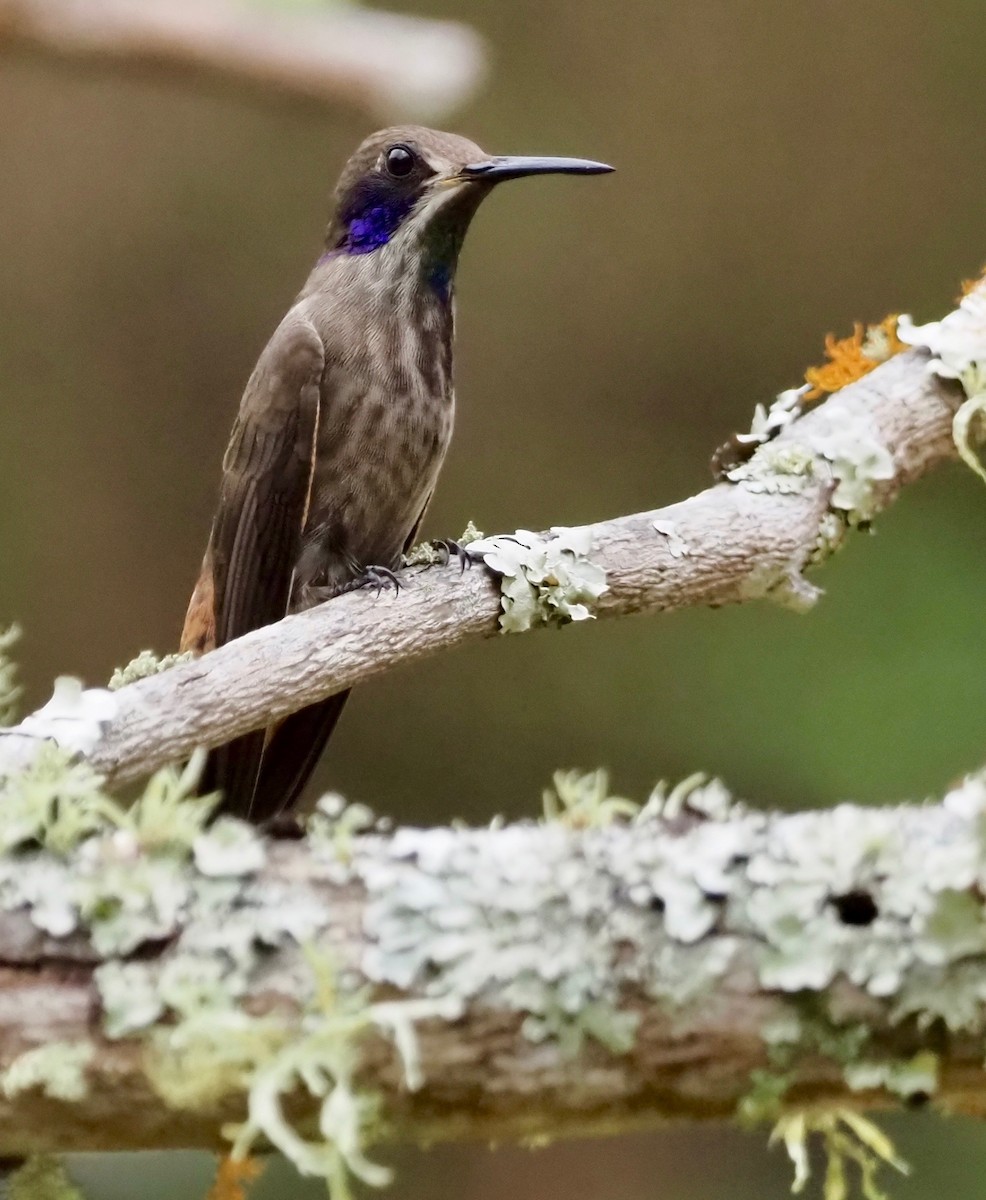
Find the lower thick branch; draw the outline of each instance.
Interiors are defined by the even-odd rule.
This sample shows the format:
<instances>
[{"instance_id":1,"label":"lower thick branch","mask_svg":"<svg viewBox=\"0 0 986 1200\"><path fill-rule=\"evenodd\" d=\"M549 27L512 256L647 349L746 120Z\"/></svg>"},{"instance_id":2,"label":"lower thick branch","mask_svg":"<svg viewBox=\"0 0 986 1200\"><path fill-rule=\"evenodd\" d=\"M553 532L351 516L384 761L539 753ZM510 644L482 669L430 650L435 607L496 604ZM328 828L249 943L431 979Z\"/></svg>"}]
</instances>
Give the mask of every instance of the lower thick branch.
<instances>
[{"instance_id":1,"label":"lower thick branch","mask_svg":"<svg viewBox=\"0 0 986 1200\"><path fill-rule=\"evenodd\" d=\"M974 778L933 807L874 811L843 806L829 812L782 816L743 811L714 782L656 801L632 823L578 832L558 823L485 830L414 829L351 838L349 817L318 817L307 842L261 844L244 832L245 857L215 857L238 827L234 822L196 839L196 865L140 832L90 837L64 859L42 850L0 858L6 912L0 923L0 1063L8 1099L0 1104L0 1152L219 1144L222 1121L266 1112L280 1087L297 1121L317 1102L297 1091L296 1061L332 1074L351 1069L353 1085L380 1097L385 1128L398 1138L518 1138L627 1129L669 1118L764 1117L807 1102L859 1107L934 1096L955 1110L982 1111L986 976L986 787ZM73 1100L51 1099L67 1086L60 1055L77 1065ZM118 897L118 908L92 902L103 886ZM569 780L563 797L570 806L582 785Z\"/></svg>"}]
</instances>

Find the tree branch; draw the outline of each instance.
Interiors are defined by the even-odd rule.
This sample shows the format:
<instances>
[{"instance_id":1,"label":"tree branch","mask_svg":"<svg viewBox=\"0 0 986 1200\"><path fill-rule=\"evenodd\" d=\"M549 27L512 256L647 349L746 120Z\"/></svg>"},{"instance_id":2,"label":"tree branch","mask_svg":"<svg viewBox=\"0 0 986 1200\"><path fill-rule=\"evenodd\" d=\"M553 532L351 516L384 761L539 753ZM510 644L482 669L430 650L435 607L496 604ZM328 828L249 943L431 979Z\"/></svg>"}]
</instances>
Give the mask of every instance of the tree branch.
<instances>
[{"instance_id":1,"label":"tree branch","mask_svg":"<svg viewBox=\"0 0 986 1200\"><path fill-rule=\"evenodd\" d=\"M960 390L926 371L927 355L916 349L900 354L789 425L739 470L740 481L719 484L679 504L591 525L592 560L606 570L608 586L595 615L609 617L770 598L800 607L808 607L819 593L804 579L803 570L832 552L851 523L867 520L891 503L901 489L936 465L956 457L951 421L962 397ZM362 681L468 641L497 635L500 598L496 581L481 567L463 573L452 567L405 571L405 586L398 595L355 592L259 630L196 660L131 685L116 693L86 750L89 761L115 785L134 780L169 762L186 759L197 746L216 746ZM32 758L38 743L22 725L0 740L0 767Z\"/></svg>"},{"instance_id":2,"label":"tree branch","mask_svg":"<svg viewBox=\"0 0 986 1200\"><path fill-rule=\"evenodd\" d=\"M484 74L484 52L478 35L460 23L426 20L340 5L291 11L233 0L0 0L0 50L26 48L62 59L94 63L113 70L151 70L198 77L325 104L345 104L386 119L410 115L425 118L441 115L464 101Z\"/></svg>"},{"instance_id":3,"label":"tree branch","mask_svg":"<svg viewBox=\"0 0 986 1200\"><path fill-rule=\"evenodd\" d=\"M935 806L875 810L852 807L782 817L734 807L719 783L681 788L632 821L577 831L557 822L486 830L411 829L349 837L345 812L332 823L323 814L306 842L263 843L217 862L218 829L195 840L195 865L145 829L85 839L65 860L43 849L0 856L6 912L0 918L0 1062L7 1099L0 1101L0 1152L219 1145L221 1122L269 1111L274 1078L292 1101L292 1122L313 1112L280 1062L346 1063L353 1085L379 1095L391 1137L514 1139L623 1130L665 1119L776 1115L790 1106L823 1104L857 1108L933 1097L953 1110L982 1112L986 905L986 783L973 777ZM573 815L602 820L607 807L588 781L563 780L559 789ZM362 996L343 1034L318 963L332 961L334 977ZM119 895L119 908L89 903L101 890ZM73 1102L42 1095L72 1086ZM43 1067L23 1054L44 1047Z\"/></svg>"}]
</instances>

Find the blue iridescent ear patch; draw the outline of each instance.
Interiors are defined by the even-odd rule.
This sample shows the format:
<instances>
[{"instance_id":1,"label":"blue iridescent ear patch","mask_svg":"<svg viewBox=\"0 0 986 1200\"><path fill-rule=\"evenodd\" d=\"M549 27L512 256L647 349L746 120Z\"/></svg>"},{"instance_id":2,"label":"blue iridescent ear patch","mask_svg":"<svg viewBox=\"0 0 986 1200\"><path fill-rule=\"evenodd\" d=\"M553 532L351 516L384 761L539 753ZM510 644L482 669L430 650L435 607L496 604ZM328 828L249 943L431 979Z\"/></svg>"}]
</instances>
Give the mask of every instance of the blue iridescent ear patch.
<instances>
[{"instance_id":1,"label":"blue iridescent ear patch","mask_svg":"<svg viewBox=\"0 0 986 1200\"><path fill-rule=\"evenodd\" d=\"M367 253L387 244L414 207L415 195L389 187L384 181L363 181L362 185L356 187L343 215L347 232L341 248L353 254Z\"/></svg>"}]
</instances>

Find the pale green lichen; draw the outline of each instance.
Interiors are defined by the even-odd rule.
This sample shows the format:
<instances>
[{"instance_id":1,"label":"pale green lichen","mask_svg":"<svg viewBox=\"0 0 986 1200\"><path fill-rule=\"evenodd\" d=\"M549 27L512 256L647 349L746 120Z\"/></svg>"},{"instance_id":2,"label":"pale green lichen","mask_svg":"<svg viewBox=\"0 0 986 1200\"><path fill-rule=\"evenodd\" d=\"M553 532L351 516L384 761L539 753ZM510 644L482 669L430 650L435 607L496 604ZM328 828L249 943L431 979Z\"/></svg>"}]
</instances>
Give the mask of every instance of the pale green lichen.
<instances>
[{"instance_id":1,"label":"pale green lichen","mask_svg":"<svg viewBox=\"0 0 986 1200\"><path fill-rule=\"evenodd\" d=\"M12 1174L6 1186L6 1200L84 1200L83 1194L71 1181L60 1160L48 1155L30 1156L21 1167Z\"/></svg>"},{"instance_id":2,"label":"pale green lichen","mask_svg":"<svg viewBox=\"0 0 986 1200\"><path fill-rule=\"evenodd\" d=\"M390 1171L368 1159L365 1151L378 1122L379 1099L356 1084L356 1075L366 1037L376 1033L391 1037L403 1064L405 1086L414 1091L424 1083L413 1025L423 1019L454 1020L460 1011L441 1001L397 1001L369 1004L364 993L343 990L327 958L309 950L304 954L310 972L300 1014L249 1015L239 1008L220 979L203 975L184 981L178 991L162 976L162 992L178 1020L149 1030L147 1070L152 1083L172 1107L202 1108L238 1092L247 1095L247 1119L227 1129L234 1159L247 1157L260 1138L285 1155L302 1174L324 1178L335 1200L348 1198L350 1175L375 1188L390 1182ZM285 1111L285 1103L301 1091L317 1102L318 1141L304 1138Z\"/></svg>"},{"instance_id":3,"label":"pale green lichen","mask_svg":"<svg viewBox=\"0 0 986 1200\"><path fill-rule=\"evenodd\" d=\"M986 432L986 280L982 280L963 297L958 308L939 321L916 327L908 315L901 316L898 329L899 338L907 344L926 348L932 354L927 369L942 378L956 380L961 384L967 398L953 419L953 439L964 462L986 482L986 470L976 449Z\"/></svg>"},{"instance_id":4,"label":"pale green lichen","mask_svg":"<svg viewBox=\"0 0 986 1200\"><path fill-rule=\"evenodd\" d=\"M834 1019L827 1010L825 1001L812 993L803 992L788 998L788 1007L777 1014L764 1025L763 1034L771 1064L775 1067L788 1068L805 1056L814 1055L836 1063L847 1068L858 1062L871 1037L871 1031L864 1023L857 1021L840 1022Z\"/></svg>"},{"instance_id":5,"label":"pale green lichen","mask_svg":"<svg viewBox=\"0 0 986 1200\"><path fill-rule=\"evenodd\" d=\"M742 815L745 810L743 805L735 799L720 779L709 776L703 772L696 772L674 785L662 780L655 786L638 816L639 821L654 819L667 821L676 820L687 813L704 819L724 821Z\"/></svg>"},{"instance_id":6,"label":"pale green lichen","mask_svg":"<svg viewBox=\"0 0 986 1200\"><path fill-rule=\"evenodd\" d=\"M822 517L819 523L816 544L806 565L817 566L822 564L835 554L844 544L849 526L847 521L839 514L828 510Z\"/></svg>"},{"instance_id":7,"label":"pale green lichen","mask_svg":"<svg viewBox=\"0 0 986 1200\"><path fill-rule=\"evenodd\" d=\"M392 1037L405 1064L407 1087L419 1086L422 1078L412 1025L421 1018L458 1015L447 1000L369 1005L361 993L346 992L321 960L309 952L307 968L300 951L322 932L332 915L317 895L287 895L284 886L257 878L266 856L255 830L228 817L205 827L215 798L191 799L197 764L182 773L164 772L151 783L129 813L105 797L93 776L81 789L86 819L75 822L77 839L61 838L58 854L49 847L52 814L40 804L40 816L17 840L17 861L0 859L0 903L5 907L30 907L32 920L60 935L83 930L97 950L110 958L95 970L106 1037L144 1039L148 1079L173 1107L207 1108L234 1093L248 1096L247 1124L232 1133L240 1155L261 1135L291 1157L300 1171L325 1176L338 1200L346 1191L349 1173L371 1184L383 1184L387 1173L365 1158L364 1147L372 1129L373 1100L357 1091L352 1077L363 1037L376 1030ZM293 946L297 952L296 988L303 1010L256 1015L243 1011L241 1001L272 948ZM5 1079L9 1090L45 1083L70 1099L74 1077L65 1072L66 1053L54 1046L18 1058ZM318 1103L320 1141L307 1142L292 1128L282 1104L301 1084ZM163 959L120 961L143 944L171 938L175 943ZM55 794L59 776L72 781L76 768L62 757L48 763ZM354 832L360 824L345 810L337 815Z\"/></svg>"},{"instance_id":8,"label":"pale green lichen","mask_svg":"<svg viewBox=\"0 0 986 1200\"><path fill-rule=\"evenodd\" d=\"M156 985L156 977L148 965L140 962L121 962L112 960L99 966L94 973L94 980L100 997L103 1021L103 1031L108 1038L118 1039L149 1027L163 1014L165 1007Z\"/></svg>"},{"instance_id":9,"label":"pale green lichen","mask_svg":"<svg viewBox=\"0 0 986 1200\"><path fill-rule=\"evenodd\" d=\"M84 927L98 951L104 955L126 954L148 940L167 937L177 925L191 893L186 863L216 799L190 797L198 771L194 765L180 773L168 767L155 775L130 810L125 808L105 794L100 777L56 747L44 746L32 764L24 771L0 781L0 797L9 816L3 831L3 849L21 851L16 858L0 858L0 908L11 909L29 905L33 922L52 936L64 936Z\"/></svg>"},{"instance_id":10,"label":"pale green lichen","mask_svg":"<svg viewBox=\"0 0 986 1200\"><path fill-rule=\"evenodd\" d=\"M369 892L365 921L368 943L361 969L371 979L418 992L430 999L467 1005L478 998L522 1015L526 1034L539 1042L547 1039L568 1052L588 1037L625 1048L631 1039L635 1018L622 1011L612 969L613 947L603 925L583 939L572 935L573 913L605 913L606 879L571 879L572 891L564 888L572 868L570 831L555 823L545 827L535 859L530 852L530 829L500 828L492 841L479 831L397 830L386 858L363 855L358 847L354 867Z\"/></svg>"},{"instance_id":11,"label":"pale green lichen","mask_svg":"<svg viewBox=\"0 0 986 1200\"><path fill-rule=\"evenodd\" d=\"M750 448L748 452L752 454L752 449L770 441L802 415L806 396L811 389L807 383L797 388L788 389L780 393L768 408L761 404L756 405L749 433L733 435L739 448Z\"/></svg>"},{"instance_id":12,"label":"pale green lichen","mask_svg":"<svg viewBox=\"0 0 986 1200\"><path fill-rule=\"evenodd\" d=\"M814 471L814 457L810 450L794 442L768 442L760 448L752 458L727 472L726 478L733 483L742 484L747 491L765 494L804 494L814 486L817 481Z\"/></svg>"},{"instance_id":13,"label":"pale green lichen","mask_svg":"<svg viewBox=\"0 0 986 1200\"><path fill-rule=\"evenodd\" d=\"M620 1051L631 1048L637 1017L625 1004L625 987L643 990L677 1010L714 988L728 968L737 948L730 937L701 941L721 916L723 895L733 888L726 869L746 848L741 824L700 817L703 808L723 817L730 800L719 782L693 779L678 793L660 792L649 809L633 817L634 806L619 798L614 810L604 774L558 776L550 804L569 814L566 822L551 820L536 839L527 827L498 828L493 839L481 831L398 830L381 859L379 843L373 855L356 854L354 869L368 891L365 926L369 941L361 968L370 979L430 996L482 1002L522 1014L524 1034L568 1054L588 1037ZM658 819L658 804L682 805L690 801L699 823L688 837L670 842L639 836L614 816L642 823ZM631 976L623 966L628 946L641 952ZM575 841L570 825L593 827L592 840Z\"/></svg>"},{"instance_id":14,"label":"pale green lichen","mask_svg":"<svg viewBox=\"0 0 986 1200\"><path fill-rule=\"evenodd\" d=\"M797 1067L805 1059L825 1059L841 1066L848 1086L852 1089L856 1072L863 1061L862 1055L872 1036L870 1029L862 1022L849 1020L841 1022L830 1012L825 997L805 991L786 997L785 1006L774 1013L762 1026L761 1035L767 1049L768 1068L751 1073L751 1087L737 1104L737 1119L746 1126L776 1120L781 1116L789 1089L798 1081ZM885 1074L883 1079L890 1079L897 1068L903 1073L905 1064L888 1061L880 1064ZM875 1060L868 1060L873 1069L877 1065Z\"/></svg>"},{"instance_id":15,"label":"pale green lichen","mask_svg":"<svg viewBox=\"0 0 986 1200\"><path fill-rule=\"evenodd\" d=\"M107 686L109 690L114 691L142 679L164 672L179 664L193 660L196 656L193 651L188 651L160 656L150 649L144 649L124 667L119 667L115 669Z\"/></svg>"},{"instance_id":16,"label":"pale green lichen","mask_svg":"<svg viewBox=\"0 0 986 1200\"><path fill-rule=\"evenodd\" d=\"M829 500L830 507L842 514L849 525L855 527L869 522L878 512L881 485L894 479L896 471L893 457L885 443L875 436L866 413L840 400L830 399L824 408L829 421L829 432L815 437L813 446L829 463L835 485Z\"/></svg>"},{"instance_id":17,"label":"pale green lichen","mask_svg":"<svg viewBox=\"0 0 986 1200\"><path fill-rule=\"evenodd\" d=\"M881 485L895 478L895 464L888 448L874 433L866 412L833 397L825 404L827 431L813 435L810 446L786 440L764 444L752 458L727 472L726 478L752 492L771 494L806 494L819 483L818 457L827 462L834 483L828 504L847 525L858 526L872 519L878 509ZM822 531L823 548L829 553L838 541L834 527Z\"/></svg>"},{"instance_id":18,"label":"pale green lichen","mask_svg":"<svg viewBox=\"0 0 986 1200\"><path fill-rule=\"evenodd\" d=\"M172 853L184 858L194 849L219 801L219 793L197 795L197 789L206 758L205 751L197 750L182 769L166 768L155 773L145 785L143 792L125 812L122 822L145 850ZM253 831L244 826L248 834Z\"/></svg>"},{"instance_id":19,"label":"pale green lichen","mask_svg":"<svg viewBox=\"0 0 986 1200\"><path fill-rule=\"evenodd\" d=\"M769 1062L739 1107L745 1119L776 1117L806 1061L838 1063L849 1086L865 1086L913 1100L934 1091L934 1057L883 1058L872 1041L874 1005L893 1023L905 996L910 1016L944 1014L952 1027L986 1034L982 898L986 876L986 784L977 776L954 790L941 809L863 810L843 806L831 812L780 817L743 809L719 782L694 777L673 790L662 787L629 824L594 819L610 797L603 775L559 777L575 811L586 807L589 832L578 840L555 820L534 836L531 828L500 828L492 838L480 831L402 831L366 856L357 845L353 869L366 889L364 974L386 985L519 1012L524 1035L561 1055L574 1052L588 1037L618 1052L632 1048L636 1029L626 990L646 995L671 1016L685 1017L698 1002L714 1004L730 971L752 972L760 989L777 993L775 1016L763 1030ZM831 1156L830 1187L845 1186L847 1163L859 1164L865 1189L874 1187L875 1158L851 1127L825 1119ZM645 837L646 822L672 821L674 834Z\"/></svg>"},{"instance_id":20,"label":"pale green lichen","mask_svg":"<svg viewBox=\"0 0 986 1200\"><path fill-rule=\"evenodd\" d=\"M447 562L449 555L448 547L439 541L424 541L415 544L403 557L403 567L421 566L431 566ZM455 541L458 546L464 548L482 539L485 535L478 530L473 521L469 520L464 531Z\"/></svg>"},{"instance_id":21,"label":"pale green lichen","mask_svg":"<svg viewBox=\"0 0 986 1200\"><path fill-rule=\"evenodd\" d=\"M82 756L89 754L101 739L105 726L118 713L119 701L108 689L84 688L80 680L67 676L56 678L51 699L39 709L31 713L21 721L18 732L41 741L51 741L69 754Z\"/></svg>"},{"instance_id":22,"label":"pale green lichen","mask_svg":"<svg viewBox=\"0 0 986 1200\"><path fill-rule=\"evenodd\" d=\"M309 844L316 855L331 862L336 869L331 874L332 882L343 883L349 878L354 838L374 832L385 833L393 826L389 819L377 817L369 807L360 803L348 803L338 793L328 793L320 797L306 823L306 832Z\"/></svg>"},{"instance_id":23,"label":"pale green lichen","mask_svg":"<svg viewBox=\"0 0 986 1200\"><path fill-rule=\"evenodd\" d=\"M88 1093L86 1071L95 1054L92 1043L56 1041L23 1052L0 1074L0 1089L9 1100L26 1091L37 1089L50 1098L66 1102L82 1101Z\"/></svg>"},{"instance_id":24,"label":"pale green lichen","mask_svg":"<svg viewBox=\"0 0 986 1200\"><path fill-rule=\"evenodd\" d=\"M74 761L72 754L49 743L41 745L28 767L0 774L0 799L5 817L0 826L0 854L35 842L56 854L67 853L87 837L104 827L113 812L122 812L103 791L103 779L85 763Z\"/></svg>"},{"instance_id":25,"label":"pale green lichen","mask_svg":"<svg viewBox=\"0 0 986 1200\"><path fill-rule=\"evenodd\" d=\"M953 439L963 461L986 483L986 469L977 449L986 436L986 366L964 373L961 380L968 397L956 413L953 422Z\"/></svg>"},{"instance_id":26,"label":"pale green lichen","mask_svg":"<svg viewBox=\"0 0 986 1200\"><path fill-rule=\"evenodd\" d=\"M655 531L666 538L668 551L672 558L678 559L688 557L691 553L691 548L680 535L676 522L666 518L659 518L652 522Z\"/></svg>"},{"instance_id":27,"label":"pale green lichen","mask_svg":"<svg viewBox=\"0 0 986 1200\"><path fill-rule=\"evenodd\" d=\"M475 540L469 550L500 578L502 612L498 621L502 632L522 632L539 625L560 625L593 618L593 607L608 589L605 571L591 560L592 530L555 527L548 538L528 530Z\"/></svg>"},{"instance_id":28,"label":"pale green lichen","mask_svg":"<svg viewBox=\"0 0 986 1200\"><path fill-rule=\"evenodd\" d=\"M234 877L253 874L262 868L266 860L265 844L253 827L240 820L223 816L196 837L193 843L193 854L197 869L204 875L211 877Z\"/></svg>"},{"instance_id":29,"label":"pale green lichen","mask_svg":"<svg viewBox=\"0 0 986 1200\"><path fill-rule=\"evenodd\" d=\"M631 819L640 813L640 805L628 799L610 795L608 774L604 769L588 773L573 771L559 771L554 774L552 787L544 790L542 800L545 820L558 822L574 829L595 827L609 824L614 821Z\"/></svg>"},{"instance_id":30,"label":"pale green lichen","mask_svg":"<svg viewBox=\"0 0 986 1200\"><path fill-rule=\"evenodd\" d=\"M894 318L890 316L878 324L870 324L866 328L861 347L861 353L863 358L879 364L887 361L901 350L900 340L897 335L894 325Z\"/></svg>"},{"instance_id":31,"label":"pale green lichen","mask_svg":"<svg viewBox=\"0 0 986 1200\"><path fill-rule=\"evenodd\" d=\"M844 1078L852 1091L883 1090L906 1101L933 1096L937 1090L939 1079L939 1060L937 1055L930 1051L922 1051L905 1060L878 1061L863 1059L845 1065Z\"/></svg>"},{"instance_id":32,"label":"pale green lichen","mask_svg":"<svg viewBox=\"0 0 986 1200\"><path fill-rule=\"evenodd\" d=\"M849 1186L847 1168L854 1165L858 1171L862 1195L867 1200L886 1200L886 1196L877 1185L877 1175L882 1167L888 1165L904 1175L909 1172L908 1166L899 1156L889 1138L872 1122L849 1109L802 1111L786 1114L779 1119L771 1135L771 1142L783 1143L794 1167L793 1194L802 1192L811 1175L808 1147L810 1136L820 1136L826 1159L826 1169L822 1192L825 1200L846 1200Z\"/></svg>"}]
</instances>

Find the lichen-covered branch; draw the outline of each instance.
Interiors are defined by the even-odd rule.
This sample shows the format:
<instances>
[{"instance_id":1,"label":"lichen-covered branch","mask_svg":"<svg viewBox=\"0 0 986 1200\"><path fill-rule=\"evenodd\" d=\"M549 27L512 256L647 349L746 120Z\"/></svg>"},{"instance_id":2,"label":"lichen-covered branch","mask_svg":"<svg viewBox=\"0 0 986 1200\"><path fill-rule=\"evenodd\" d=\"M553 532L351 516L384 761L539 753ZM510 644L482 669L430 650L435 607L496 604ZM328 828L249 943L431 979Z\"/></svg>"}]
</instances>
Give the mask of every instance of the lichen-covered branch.
<instances>
[{"instance_id":1,"label":"lichen-covered branch","mask_svg":"<svg viewBox=\"0 0 986 1200\"><path fill-rule=\"evenodd\" d=\"M266 1138L313 1173L331 1174L327 1147L369 1178L366 1143L378 1137L526 1139L629 1129L669 1118L769 1118L810 1103L849 1109L932 1099L954 1111L982 1112L986 1085L986 782L970 777L937 805L878 810L851 807L787 816L750 811L733 803L719 782L690 781L628 818L625 802L608 799L599 777L557 779L556 819L495 829L380 829L362 811L324 802L303 841L271 842L230 818L206 828L207 805L187 801L175 777L161 778L128 815L88 796L75 804L72 829L57 808L36 803L44 785L36 771L0 863L0 1153L220 1145L225 1133L244 1151ZM49 779L66 770L83 798L83 778L64 762L47 765ZM319 1108L323 1139L305 1140Z\"/></svg>"},{"instance_id":2,"label":"lichen-covered branch","mask_svg":"<svg viewBox=\"0 0 986 1200\"><path fill-rule=\"evenodd\" d=\"M851 527L873 519L904 487L936 465L957 456L951 422L964 397L960 387L927 372L928 354L916 349L901 353L794 421L731 472L728 480L680 503L566 532L564 545L588 545L592 566L605 574L605 592L584 579L582 597L594 594L593 615L609 617L770 598L804 608L819 594L802 572L830 554ZM86 693L92 720L69 736L72 712L58 725L31 719L0 740L0 765L32 759L41 736L54 736L86 757L114 784L133 780L169 762L185 759L196 746L214 746L369 678L468 641L498 634L502 595L495 578L480 566L462 573L455 563L445 568L408 568L400 594L351 593L252 633L196 661L184 663L113 693ZM546 620L557 614L550 594L562 557L541 554L537 578ZM501 562L506 553L489 551L485 561Z\"/></svg>"},{"instance_id":3,"label":"lichen-covered branch","mask_svg":"<svg viewBox=\"0 0 986 1200\"><path fill-rule=\"evenodd\" d=\"M92 63L108 69L179 74L322 103L350 106L385 119L410 116L428 118L443 114L465 100L484 74L484 52L478 35L463 25L366 10L347 4L293 6L244 0L0 0L0 52L28 49L61 59Z\"/></svg>"}]
</instances>

